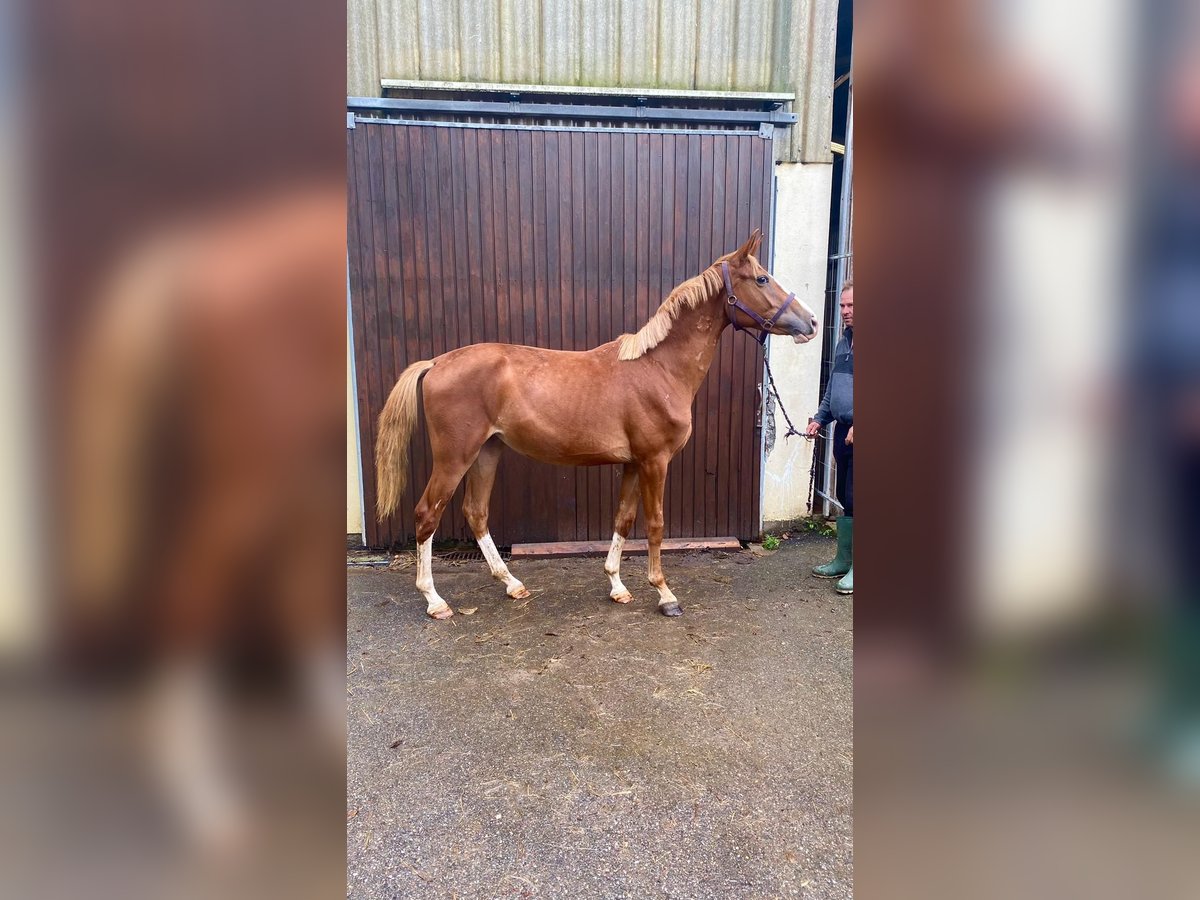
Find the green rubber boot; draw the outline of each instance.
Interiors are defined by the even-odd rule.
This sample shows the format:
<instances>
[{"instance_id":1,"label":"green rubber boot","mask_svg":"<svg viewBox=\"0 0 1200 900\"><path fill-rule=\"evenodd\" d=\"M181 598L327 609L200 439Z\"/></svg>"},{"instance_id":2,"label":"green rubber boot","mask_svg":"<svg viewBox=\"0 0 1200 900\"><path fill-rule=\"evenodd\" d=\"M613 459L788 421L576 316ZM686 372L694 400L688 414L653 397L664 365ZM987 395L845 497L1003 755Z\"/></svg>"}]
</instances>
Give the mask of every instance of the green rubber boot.
<instances>
[{"instance_id":1,"label":"green rubber boot","mask_svg":"<svg viewBox=\"0 0 1200 900\"><path fill-rule=\"evenodd\" d=\"M840 578L851 571L852 563L853 533L853 517L847 516L837 517L837 554L831 562L815 566L811 571L814 576L822 578Z\"/></svg>"},{"instance_id":2,"label":"green rubber boot","mask_svg":"<svg viewBox=\"0 0 1200 900\"><path fill-rule=\"evenodd\" d=\"M835 586L835 591L840 594L853 594L853 569L851 565L851 568L844 577L839 580Z\"/></svg>"}]
</instances>

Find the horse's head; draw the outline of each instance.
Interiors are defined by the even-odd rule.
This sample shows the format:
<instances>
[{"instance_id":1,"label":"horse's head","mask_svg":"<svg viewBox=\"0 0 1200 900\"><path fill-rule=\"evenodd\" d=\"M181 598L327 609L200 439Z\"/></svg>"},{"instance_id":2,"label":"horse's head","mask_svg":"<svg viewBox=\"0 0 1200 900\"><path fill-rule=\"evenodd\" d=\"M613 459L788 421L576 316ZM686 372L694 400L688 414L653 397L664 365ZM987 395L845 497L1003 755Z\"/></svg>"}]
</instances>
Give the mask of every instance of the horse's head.
<instances>
[{"instance_id":1,"label":"horse's head","mask_svg":"<svg viewBox=\"0 0 1200 900\"><path fill-rule=\"evenodd\" d=\"M759 262L755 255L761 245L762 233L756 229L744 245L719 261L725 281L727 310L728 316L736 328L761 333L760 342L765 341L766 333L791 335L795 343L807 342L817 334L818 322L811 309L781 286Z\"/></svg>"}]
</instances>

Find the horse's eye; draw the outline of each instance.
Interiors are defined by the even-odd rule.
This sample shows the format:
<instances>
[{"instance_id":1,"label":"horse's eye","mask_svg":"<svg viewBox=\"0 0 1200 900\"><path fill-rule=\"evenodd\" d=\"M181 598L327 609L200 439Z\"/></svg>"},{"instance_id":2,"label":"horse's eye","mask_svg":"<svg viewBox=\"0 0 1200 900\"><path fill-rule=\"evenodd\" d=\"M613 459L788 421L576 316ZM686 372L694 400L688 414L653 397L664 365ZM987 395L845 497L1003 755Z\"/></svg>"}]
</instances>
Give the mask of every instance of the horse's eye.
<instances>
[{"instance_id":1,"label":"horse's eye","mask_svg":"<svg viewBox=\"0 0 1200 900\"><path fill-rule=\"evenodd\" d=\"M769 281L768 277L764 275L761 275L756 277L757 284L762 285L766 285Z\"/></svg>"}]
</instances>

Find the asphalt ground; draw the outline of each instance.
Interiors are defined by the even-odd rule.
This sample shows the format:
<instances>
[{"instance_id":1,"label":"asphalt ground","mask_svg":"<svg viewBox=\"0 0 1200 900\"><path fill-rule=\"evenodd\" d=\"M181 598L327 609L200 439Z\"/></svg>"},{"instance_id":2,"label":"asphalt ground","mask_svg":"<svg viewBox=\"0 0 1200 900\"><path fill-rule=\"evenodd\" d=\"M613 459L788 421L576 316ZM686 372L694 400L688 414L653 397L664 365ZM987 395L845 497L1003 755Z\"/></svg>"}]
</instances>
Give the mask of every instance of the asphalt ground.
<instances>
[{"instance_id":1,"label":"asphalt ground","mask_svg":"<svg viewBox=\"0 0 1200 900\"><path fill-rule=\"evenodd\" d=\"M458 613L444 623L429 619L408 569L348 569L348 645L347 896L358 898L615 898L852 897L852 600L808 574L811 566L832 556L834 541L805 535L765 557L745 551L664 556L664 570L686 613L677 619L656 612L657 593L645 580L645 556L625 556L621 577L636 599L627 606L610 602L602 558L519 560L509 566L533 593L528 600L511 601L481 562L434 561L436 587Z\"/></svg>"}]
</instances>

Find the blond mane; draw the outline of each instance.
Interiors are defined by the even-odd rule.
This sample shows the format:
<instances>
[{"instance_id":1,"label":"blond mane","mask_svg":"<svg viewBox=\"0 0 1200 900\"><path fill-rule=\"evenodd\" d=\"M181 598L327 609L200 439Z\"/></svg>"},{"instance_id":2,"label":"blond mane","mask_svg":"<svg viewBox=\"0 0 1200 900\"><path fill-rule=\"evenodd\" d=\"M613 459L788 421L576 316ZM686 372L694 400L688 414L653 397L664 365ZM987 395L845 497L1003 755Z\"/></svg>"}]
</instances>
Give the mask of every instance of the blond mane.
<instances>
[{"instance_id":1,"label":"blond mane","mask_svg":"<svg viewBox=\"0 0 1200 900\"><path fill-rule=\"evenodd\" d=\"M622 334L618 339L620 360L631 360L639 358L662 342L670 332L674 321L683 310L695 308L710 298L722 285L722 277L718 266L715 262L709 268L675 287L648 321L636 334Z\"/></svg>"}]
</instances>

